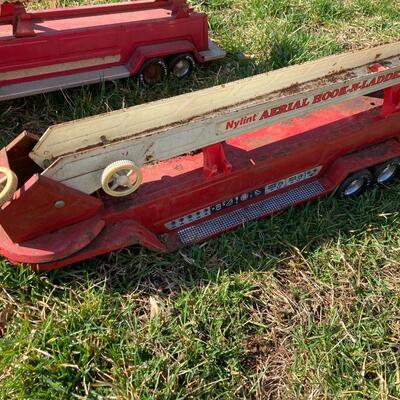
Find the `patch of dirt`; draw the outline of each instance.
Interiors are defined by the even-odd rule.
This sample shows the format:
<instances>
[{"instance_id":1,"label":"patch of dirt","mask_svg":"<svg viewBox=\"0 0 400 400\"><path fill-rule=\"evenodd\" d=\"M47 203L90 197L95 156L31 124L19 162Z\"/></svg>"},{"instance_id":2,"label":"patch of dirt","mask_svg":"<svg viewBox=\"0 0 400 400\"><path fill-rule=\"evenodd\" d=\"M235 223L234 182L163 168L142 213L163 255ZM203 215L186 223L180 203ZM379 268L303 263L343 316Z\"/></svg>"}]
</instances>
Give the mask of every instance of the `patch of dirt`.
<instances>
[{"instance_id":1,"label":"patch of dirt","mask_svg":"<svg viewBox=\"0 0 400 400\"><path fill-rule=\"evenodd\" d=\"M256 335L246 338L243 342L243 347L246 353L245 358L243 362L243 366L254 373L257 377L256 382L256 400L276 400L285 399L286 385L288 369L292 362L293 357L289 350L285 339L282 337L275 341L272 341L265 337Z\"/></svg>"}]
</instances>

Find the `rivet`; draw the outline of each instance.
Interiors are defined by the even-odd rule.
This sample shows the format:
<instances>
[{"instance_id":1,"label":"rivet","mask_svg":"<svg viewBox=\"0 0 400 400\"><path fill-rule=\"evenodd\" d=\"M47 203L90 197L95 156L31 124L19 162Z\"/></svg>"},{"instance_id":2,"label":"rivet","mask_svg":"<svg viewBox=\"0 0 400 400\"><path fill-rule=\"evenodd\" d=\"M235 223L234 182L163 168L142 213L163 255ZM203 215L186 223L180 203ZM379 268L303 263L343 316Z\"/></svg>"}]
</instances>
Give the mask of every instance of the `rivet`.
<instances>
[{"instance_id":1,"label":"rivet","mask_svg":"<svg viewBox=\"0 0 400 400\"><path fill-rule=\"evenodd\" d=\"M60 201L56 201L54 205L56 209L57 208L63 208L65 206L65 202L62 200L58 200Z\"/></svg>"}]
</instances>

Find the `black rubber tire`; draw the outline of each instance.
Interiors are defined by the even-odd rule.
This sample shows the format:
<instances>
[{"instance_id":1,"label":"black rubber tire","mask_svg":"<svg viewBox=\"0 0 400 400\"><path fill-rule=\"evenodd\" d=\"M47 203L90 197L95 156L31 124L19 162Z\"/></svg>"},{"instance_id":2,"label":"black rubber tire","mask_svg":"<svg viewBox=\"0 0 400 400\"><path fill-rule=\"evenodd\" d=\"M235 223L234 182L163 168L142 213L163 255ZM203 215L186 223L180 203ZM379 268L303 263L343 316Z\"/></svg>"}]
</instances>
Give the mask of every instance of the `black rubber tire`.
<instances>
[{"instance_id":1,"label":"black rubber tire","mask_svg":"<svg viewBox=\"0 0 400 400\"><path fill-rule=\"evenodd\" d=\"M168 62L168 66L170 75L175 78L180 80L184 80L189 78L191 76L197 65L196 61L192 54L188 53L183 53L171 57ZM178 63L182 62L181 61L185 63L187 66L187 71L182 75L177 75L175 71L174 71Z\"/></svg>"},{"instance_id":2,"label":"black rubber tire","mask_svg":"<svg viewBox=\"0 0 400 400\"><path fill-rule=\"evenodd\" d=\"M147 86L151 86L161 82L167 78L168 74L168 68L166 62L161 58L154 58L146 61L143 65L138 75L140 81L143 85Z\"/></svg>"},{"instance_id":3,"label":"black rubber tire","mask_svg":"<svg viewBox=\"0 0 400 400\"><path fill-rule=\"evenodd\" d=\"M373 181L373 174L367 169L365 169L354 173L348 176L341 184L338 188L336 192L336 196L340 198L345 199L354 198L360 195L369 187L370 187ZM361 186L356 190L350 194L349 190L352 183L360 181Z\"/></svg>"},{"instance_id":4,"label":"black rubber tire","mask_svg":"<svg viewBox=\"0 0 400 400\"><path fill-rule=\"evenodd\" d=\"M370 169L374 177L375 182L379 185L383 185L384 186L391 184L399 174L400 170L400 158L394 158L396 159L389 160L381 164L371 167ZM385 170L386 169L391 166L395 167L395 169L393 173L394 174L390 176L384 181L380 181L380 177Z\"/></svg>"}]
</instances>

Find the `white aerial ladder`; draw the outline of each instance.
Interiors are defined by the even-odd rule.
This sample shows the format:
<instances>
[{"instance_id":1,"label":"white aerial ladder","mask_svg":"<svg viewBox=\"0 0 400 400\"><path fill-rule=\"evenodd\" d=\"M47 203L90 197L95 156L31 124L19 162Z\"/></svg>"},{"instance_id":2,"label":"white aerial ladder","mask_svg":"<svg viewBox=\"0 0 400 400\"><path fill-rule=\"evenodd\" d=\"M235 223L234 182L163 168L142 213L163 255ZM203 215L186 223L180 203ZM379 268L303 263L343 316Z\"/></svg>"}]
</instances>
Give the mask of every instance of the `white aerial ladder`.
<instances>
[{"instance_id":1,"label":"white aerial ladder","mask_svg":"<svg viewBox=\"0 0 400 400\"><path fill-rule=\"evenodd\" d=\"M208 146L265 126L307 114L314 110L400 84L400 42L369 49L332 56L203 90L122 110L49 127L29 155L43 170L43 175L85 193L92 193L102 187L102 177L108 166L119 160L130 160L135 166L140 181L140 168L146 164L158 162Z\"/></svg>"}]
</instances>

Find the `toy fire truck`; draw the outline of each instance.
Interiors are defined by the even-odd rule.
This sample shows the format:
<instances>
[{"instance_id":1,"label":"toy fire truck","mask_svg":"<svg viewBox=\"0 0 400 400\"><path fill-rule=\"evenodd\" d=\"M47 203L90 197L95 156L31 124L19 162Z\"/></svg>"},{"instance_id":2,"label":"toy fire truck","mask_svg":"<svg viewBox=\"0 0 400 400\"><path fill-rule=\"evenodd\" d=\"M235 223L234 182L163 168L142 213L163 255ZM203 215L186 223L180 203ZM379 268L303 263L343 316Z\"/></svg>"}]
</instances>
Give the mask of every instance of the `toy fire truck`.
<instances>
[{"instance_id":1,"label":"toy fire truck","mask_svg":"<svg viewBox=\"0 0 400 400\"><path fill-rule=\"evenodd\" d=\"M179 79L188 78L197 64L224 58L225 52L209 39L207 16L203 13L194 12L187 4L185 0L147 0L107 5L80 7L27 12L23 4L19 2L0 0L0 100L4 100L107 80L112 80L137 75L142 82L150 85L159 82L170 74Z\"/></svg>"},{"instance_id":2,"label":"toy fire truck","mask_svg":"<svg viewBox=\"0 0 400 400\"><path fill-rule=\"evenodd\" d=\"M164 252L206 240L255 219L262 218L333 192L344 198L355 197L373 184L387 185L400 170L400 42L376 48L329 57L185 95L50 127L41 138L26 131L0 151L1 192L0 227L0 253L14 263L27 263L37 270L47 270L71 264L130 245L139 244L153 250Z\"/></svg>"}]
</instances>

